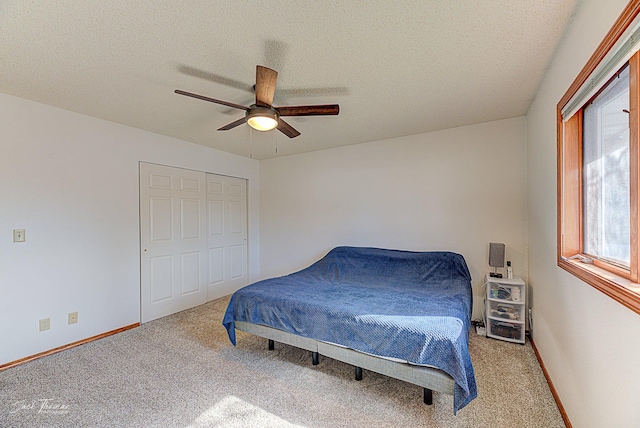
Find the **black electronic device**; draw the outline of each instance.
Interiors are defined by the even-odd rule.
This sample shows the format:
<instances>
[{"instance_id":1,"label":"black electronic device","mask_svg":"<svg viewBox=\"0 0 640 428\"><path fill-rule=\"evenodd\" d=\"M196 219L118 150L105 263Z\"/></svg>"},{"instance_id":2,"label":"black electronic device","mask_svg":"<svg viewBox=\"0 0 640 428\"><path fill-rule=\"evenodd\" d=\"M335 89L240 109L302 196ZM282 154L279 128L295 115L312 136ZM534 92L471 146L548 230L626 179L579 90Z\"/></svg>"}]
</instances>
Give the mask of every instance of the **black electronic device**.
<instances>
[{"instance_id":1,"label":"black electronic device","mask_svg":"<svg viewBox=\"0 0 640 428\"><path fill-rule=\"evenodd\" d=\"M494 268L494 272L490 273L490 277L503 278L502 274L497 272L497 268L501 268L504 267L505 253L505 243L490 243L489 252L489 265Z\"/></svg>"}]
</instances>

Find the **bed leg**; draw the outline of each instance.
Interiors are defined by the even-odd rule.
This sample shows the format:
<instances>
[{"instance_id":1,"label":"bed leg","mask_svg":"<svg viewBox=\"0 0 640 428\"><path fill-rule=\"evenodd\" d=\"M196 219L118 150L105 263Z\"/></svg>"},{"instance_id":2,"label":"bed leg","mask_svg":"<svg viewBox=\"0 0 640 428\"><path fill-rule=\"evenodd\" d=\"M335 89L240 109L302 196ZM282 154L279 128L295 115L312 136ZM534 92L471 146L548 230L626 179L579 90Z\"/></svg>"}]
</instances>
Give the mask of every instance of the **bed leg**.
<instances>
[{"instance_id":1,"label":"bed leg","mask_svg":"<svg viewBox=\"0 0 640 428\"><path fill-rule=\"evenodd\" d=\"M270 350L274 350L274 340L268 339L268 349Z\"/></svg>"},{"instance_id":2,"label":"bed leg","mask_svg":"<svg viewBox=\"0 0 640 428\"><path fill-rule=\"evenodd\" d=\"M312 364L314 365L318 365L319 363L319 356L318 352L312 352Z\"/></svg>"},{"instance_id":3,"label":"bed leg","mask_svg":"<svg viewBox=\"0 0 640 428\"><path fill-rule=\"evenodd\" d=\"M355 367L355 380L357 381L361 381L363 377L362 367Z\"/></svg>"},{"instance_id":4,"label":"bed leg","mask_svg":"<svg viewBox=\"0 0 640 428\"><path fill-rule=\"evenodd\" d=\"M433 392L431 389L425 388L424 389L424 403L428 405L432 405L433 401Z\"/></svg>"}]
</instances>

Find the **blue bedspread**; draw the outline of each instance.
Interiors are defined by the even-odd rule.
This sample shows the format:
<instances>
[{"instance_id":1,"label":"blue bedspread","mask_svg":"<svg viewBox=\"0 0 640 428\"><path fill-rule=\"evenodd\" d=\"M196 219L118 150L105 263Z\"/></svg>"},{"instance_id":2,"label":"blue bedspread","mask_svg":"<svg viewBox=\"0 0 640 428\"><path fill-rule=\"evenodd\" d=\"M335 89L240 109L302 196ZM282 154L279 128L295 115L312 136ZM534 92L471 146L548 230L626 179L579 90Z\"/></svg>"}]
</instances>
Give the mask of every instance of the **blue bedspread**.
<instances>
[{"instance_id":1,"label":"blue bedspread","mask_svg":"<svg viewBox=\"0 0 640 428\"><path fill-rule=\"evenodd\" d=\"M233 294L223 320L231 342L236 345L234 322L241 321L268 326L302 336L341 345L373 355L396 358L415 364L433 366L446 372L455 380L454 397L454 413L477 396L474 373L468 349L468 338L472 305L471 279L465 260L461 255L449 252L415 252L370 248L336 247L323 258L307 268L287 276L264 280L244 287Z\"/></svg>"}]
</instances>

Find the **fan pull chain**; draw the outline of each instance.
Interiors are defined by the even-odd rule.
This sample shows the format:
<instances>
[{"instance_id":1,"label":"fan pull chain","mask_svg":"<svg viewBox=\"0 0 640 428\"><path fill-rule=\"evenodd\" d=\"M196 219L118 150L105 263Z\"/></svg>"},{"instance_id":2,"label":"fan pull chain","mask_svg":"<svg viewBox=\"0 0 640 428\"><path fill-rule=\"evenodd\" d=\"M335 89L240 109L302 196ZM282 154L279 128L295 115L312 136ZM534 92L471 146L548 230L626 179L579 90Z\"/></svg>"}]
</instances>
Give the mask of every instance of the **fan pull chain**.
<instances>
[{"instance_id":1,"label":"fan pull chain","mask_svg":"<svg viewBox=\"0 0 640 428\"><path fill-rule=\"evenodd\" d=\"M277 156L278 152L278 133L276 132L274 132L275 144L275 153Z\"/></svg>"},{"instance_id":2,"label":"fan pull chain","mask_svg":"<svg viewBox=\"0 0 640 428\"><path fill-rule=\"evenodd\" d=\"M250 126L249 129L250 127L250 159L253 159L252 142L253 144L253 131Z\"/></svg>"}]
</instances>

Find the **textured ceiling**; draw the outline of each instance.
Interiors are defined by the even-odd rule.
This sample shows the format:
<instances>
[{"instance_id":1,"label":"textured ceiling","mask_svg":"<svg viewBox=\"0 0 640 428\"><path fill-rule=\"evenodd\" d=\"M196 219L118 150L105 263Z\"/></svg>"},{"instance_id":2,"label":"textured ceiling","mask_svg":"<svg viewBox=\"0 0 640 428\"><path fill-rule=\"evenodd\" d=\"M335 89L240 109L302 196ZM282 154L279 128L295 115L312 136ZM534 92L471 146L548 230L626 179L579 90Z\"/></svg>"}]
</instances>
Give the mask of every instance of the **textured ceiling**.
<instances>
[{"instance_id":1,"label":"textured ceiling","mask_svg":"<svg viewBox=\"0 0 640 428\"><path fill-rule=\"evenodd\" d=\"M576 6L576 0L455 0L244 1L238 0L72 1L40 1L2 0L0 8L0 92L32 100L238 154L261 159L438 130L526 114L557 45ZM243 116L243 111L174 94L175 88L244 105L252 104L256 64L264 65L279 71L274 106L340 103L340 116L286 118L303 135L291 140L275 130L263 134L244 125L227 132L216 129Z\"/></svg>"}]
</instances>

